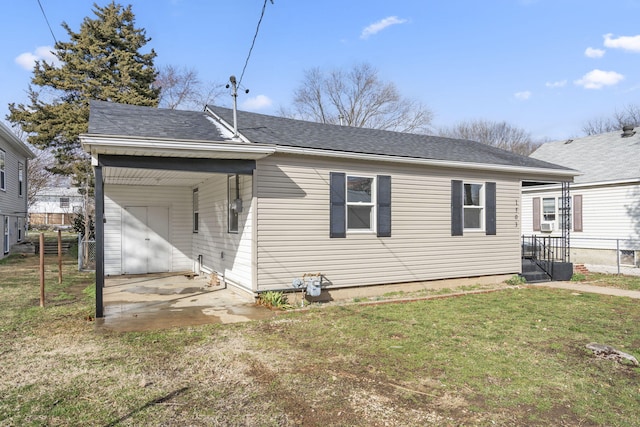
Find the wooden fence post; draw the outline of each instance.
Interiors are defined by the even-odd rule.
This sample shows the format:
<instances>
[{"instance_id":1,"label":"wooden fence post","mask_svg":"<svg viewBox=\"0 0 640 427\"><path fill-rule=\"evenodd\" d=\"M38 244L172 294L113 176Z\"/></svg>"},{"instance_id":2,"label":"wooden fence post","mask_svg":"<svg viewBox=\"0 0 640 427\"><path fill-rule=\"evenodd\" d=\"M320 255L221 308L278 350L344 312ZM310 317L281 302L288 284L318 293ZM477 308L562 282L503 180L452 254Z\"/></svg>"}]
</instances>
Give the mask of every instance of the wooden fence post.
<instances>
[{"instance_id":1,"label":"wooden fence post","mask_svg":"<svg viewBox=\"0 0 640 427\"><path fill-rule=\"evenodd\" d=\"M58 283L61 284L62 282L62 245L61 230L58 230L57 238L58 258Z\"/></svg>"},{"instance_id":2,"label":"wooden fence post","mask_svg":"<svg viewBox=\"0 0 640 427\"><path fill-rule=\"evenodd\" d=\"M40 307L45 307L45 269L44 256L45 252L44 243L44 233L40 233L39 240L40 248L39 252L40 256Z\"/></svg>"}]
</instances>

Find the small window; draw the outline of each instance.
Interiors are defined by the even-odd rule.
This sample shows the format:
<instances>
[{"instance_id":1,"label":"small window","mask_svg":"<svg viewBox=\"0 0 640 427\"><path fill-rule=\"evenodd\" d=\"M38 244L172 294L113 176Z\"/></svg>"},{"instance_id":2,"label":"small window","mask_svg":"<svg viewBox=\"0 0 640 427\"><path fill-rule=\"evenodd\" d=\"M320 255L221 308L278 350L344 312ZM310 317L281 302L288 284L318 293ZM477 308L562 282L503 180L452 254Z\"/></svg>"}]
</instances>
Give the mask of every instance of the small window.
<instances>
[{"instance_id":1,"label":"small window","mask_svg":"<svg viewBox=\"0 0 640 427\"><path fill-rule=\"evenodd\" d=\"M370 177L348 176L347 179L347 230L352 231L356 230L363 231L361 230L373 231L375 214L374 210L375 202L373 197L374 191L375 179Z\"/></svg>"},{"instance_id":2,"label":"small window","mask_svg":"<svg viewBox=\"0 0 640 427\"><path fill-rule=\"evenodd\" d=\"M1 150L0 151L0 190L5 190L5 152Z\"/></svg>"},{"instance_id":3,"label":"small window","mask_svg":"<svg viewBox=\"0 0 640 427\"><path fill-rule=\"evenodd\" d=\"M482 184L464 183L464 198L463 221L465 230L482 230L484 227L484 185Z\"/></svg>"},{"instance_id":4,"label":"small window","mask_svg":"<svg viewBox=\"0 0 640 427\"><path fill-rule=\"evenodd\" d=\"M69 208L69 198L67 197L61 197L59 200L59 204L60 208L67 209Z\"/></svg>"},{"instance_id":5,"label":"small window","mask_svg":"<svg viewBox=\"0 0 640 427\"><path fill-rule=\"evenodd\" d=\"M556 218L556 198L543 198L543 221L548 222L555 222Z\"/></svg>"},{"instance_id":6,"label":"small window","mask_svg":"<svg viewBox=\"0 0 640 427\"><path fill-rule=\"evenodd\" d=\"M198 188L194 188L192 194L193 216L193 233L198 233L199 227L199 193Z\"/></svg>"},{"instance_id":7,"label":"small window","mask_svg":"<svg viewBox=\"0 0 640 427\"><path fill-rule=\"evenodd\" d=\"M22 163L18 163L18 194L21 198L23 196L24 188L24 164Z\"/></svg>"},{"instance_id":8,"label":"small window","mask_svg":"<svg viewBox=\"0 0 640 427\"><path fill-rule=\"evenodd\" d=\"M242 202L240 198L239 179L239 175L228 175L228 233L238 233L239 213L242 209Z\"/></svg>"}]
</instances>

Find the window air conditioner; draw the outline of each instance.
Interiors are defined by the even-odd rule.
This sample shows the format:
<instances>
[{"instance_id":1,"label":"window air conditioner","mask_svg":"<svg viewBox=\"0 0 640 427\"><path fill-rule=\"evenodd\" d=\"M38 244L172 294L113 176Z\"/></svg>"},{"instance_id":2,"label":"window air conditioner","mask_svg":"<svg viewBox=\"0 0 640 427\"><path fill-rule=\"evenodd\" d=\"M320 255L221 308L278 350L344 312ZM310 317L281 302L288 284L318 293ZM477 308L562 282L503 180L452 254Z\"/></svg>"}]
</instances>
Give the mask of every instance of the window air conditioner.
<instances>
[{"instance_id":1,"label":"window air conditioner","mask_svg":"<svg viewBox=\"0 0 640 427\"><path fill-rule=\"evenodd\" d=\"M552 232L554 229L554 223L552 222L545 222L541 223L541 231L546 232Z\"/></svg>"}]
</instances>

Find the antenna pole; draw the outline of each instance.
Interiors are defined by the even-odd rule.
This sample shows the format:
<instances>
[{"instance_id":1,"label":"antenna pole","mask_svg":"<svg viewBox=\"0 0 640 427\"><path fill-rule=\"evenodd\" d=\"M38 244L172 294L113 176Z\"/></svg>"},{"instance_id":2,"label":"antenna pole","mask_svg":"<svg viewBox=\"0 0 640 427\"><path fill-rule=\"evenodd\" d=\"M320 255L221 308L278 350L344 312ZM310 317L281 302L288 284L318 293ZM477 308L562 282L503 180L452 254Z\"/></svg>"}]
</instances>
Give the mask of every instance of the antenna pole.
<instances>
[{"instance_id":1,"label":"antenna pole","mask_svg":"<svg viewBox=\"0 0 640 427\"><path fill-rule=\"evenodd\" d=\"M234 132L234 138L238 138L237 119L237 83L235 75L231 75L230 78L230 82L232 86L233 108L233 112Z\"/></svg>"}]
</instances>

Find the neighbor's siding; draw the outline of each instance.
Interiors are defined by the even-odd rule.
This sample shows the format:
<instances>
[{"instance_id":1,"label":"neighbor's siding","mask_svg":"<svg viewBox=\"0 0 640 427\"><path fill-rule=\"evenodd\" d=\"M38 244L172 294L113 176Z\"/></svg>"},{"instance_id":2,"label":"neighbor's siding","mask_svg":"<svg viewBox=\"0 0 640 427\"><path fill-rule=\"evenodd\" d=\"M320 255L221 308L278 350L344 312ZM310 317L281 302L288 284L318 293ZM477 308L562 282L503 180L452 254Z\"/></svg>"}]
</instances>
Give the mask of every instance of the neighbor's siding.
<instances>
[{"instance_id":1,"label":"neighbor's siding","mask_svg":"<svg viewBox=\"0 0 640 427\"><path fill-rule=\"evenodd\" d=\"M252 279L251 245L252 241L252 176L240 175L240 195L243 202L243 211L239 215L238 233L228 233L227 175L216 175L198 185L199 201L199 232L193 235L193 246L192 250L194 261L202 254L203 268L209 273L216 272L224 276L225 280L251 291L253 286Z\"/></svg>"},{"instance_id":2,"label":"neighbor's siding","mask_svg":"<svg viewBox=\"0 0 640 427\"><path fill-rule=\"evenodd\" d=\"M585 186L570 188L570 194L572 198L576 195L582 195L582 232L573 231L573 222L570 235L572 247L603 248L615 248L615 241L600 241L594 239L623 239L636 240L640 239L640 184L639 184ZM557 199L562 196L560 189L537 189L523 189L522 204L522 234L527 235L537 234L542 235L561 236L561 232L557 218L553 233L533 232L532 216L533 212L532 201L534 197L553 197Z\"/></svg>"},{"instance_id":3,"label":"neighbor's siding","mask_svg":"<svg viewBox=\"0 0 640 427\"><path fill-rule=\"evenodd\" d=\"M191 239L192 235L191 224L191 189L187 187L141 186L105 185L105 218L104 239L105 275L117 275L122 274L122 211L125 207L134 206L161 206L169 208L169 237L172 247L170 271L180 271L191 270L193 265L191 255Z\"/></svg>"},{"instance_id":4,"label":"neighbor's siding","mask_svg":"<svg viewBox=\"0 0 640 427\"><path fill-rule=\"evenodd\" d=\"M4 258L4 252L3 248L5 216L9 218L9 248L13 245L18 242L19 228L22 230L21 236L24 237L27 212L27 159L16 150L13 145L0 138L0 150L3 150L5 154L5 190L0 190L0 258ZM23 195L19 197L18 186L19 178L18 163L24 164L23 179Z\"/></svg>"},{"instance_id":5,"label":"neighbor's siding","mask_svg":"<svg viewBox=\"0 0 640 427\"><path fill-rule=\"evenodd\" d=\"M516 273L520 271L520 225L516 215L520 200L520 180L504 175L496 175L385 163L327 160L296 156L274 155L257 163L257 234L258 290L290 287L293 279L307 273L322 273L328 281L327 285L339 287ZM329 175L332 171L369 176L392 175L392 238L379 238L373 233L360 234L348 233L346 238L329 238ZM451 237L451 179L497 183L497 235L490 236L477 232Z\"/></svg>"}]
</instances>

